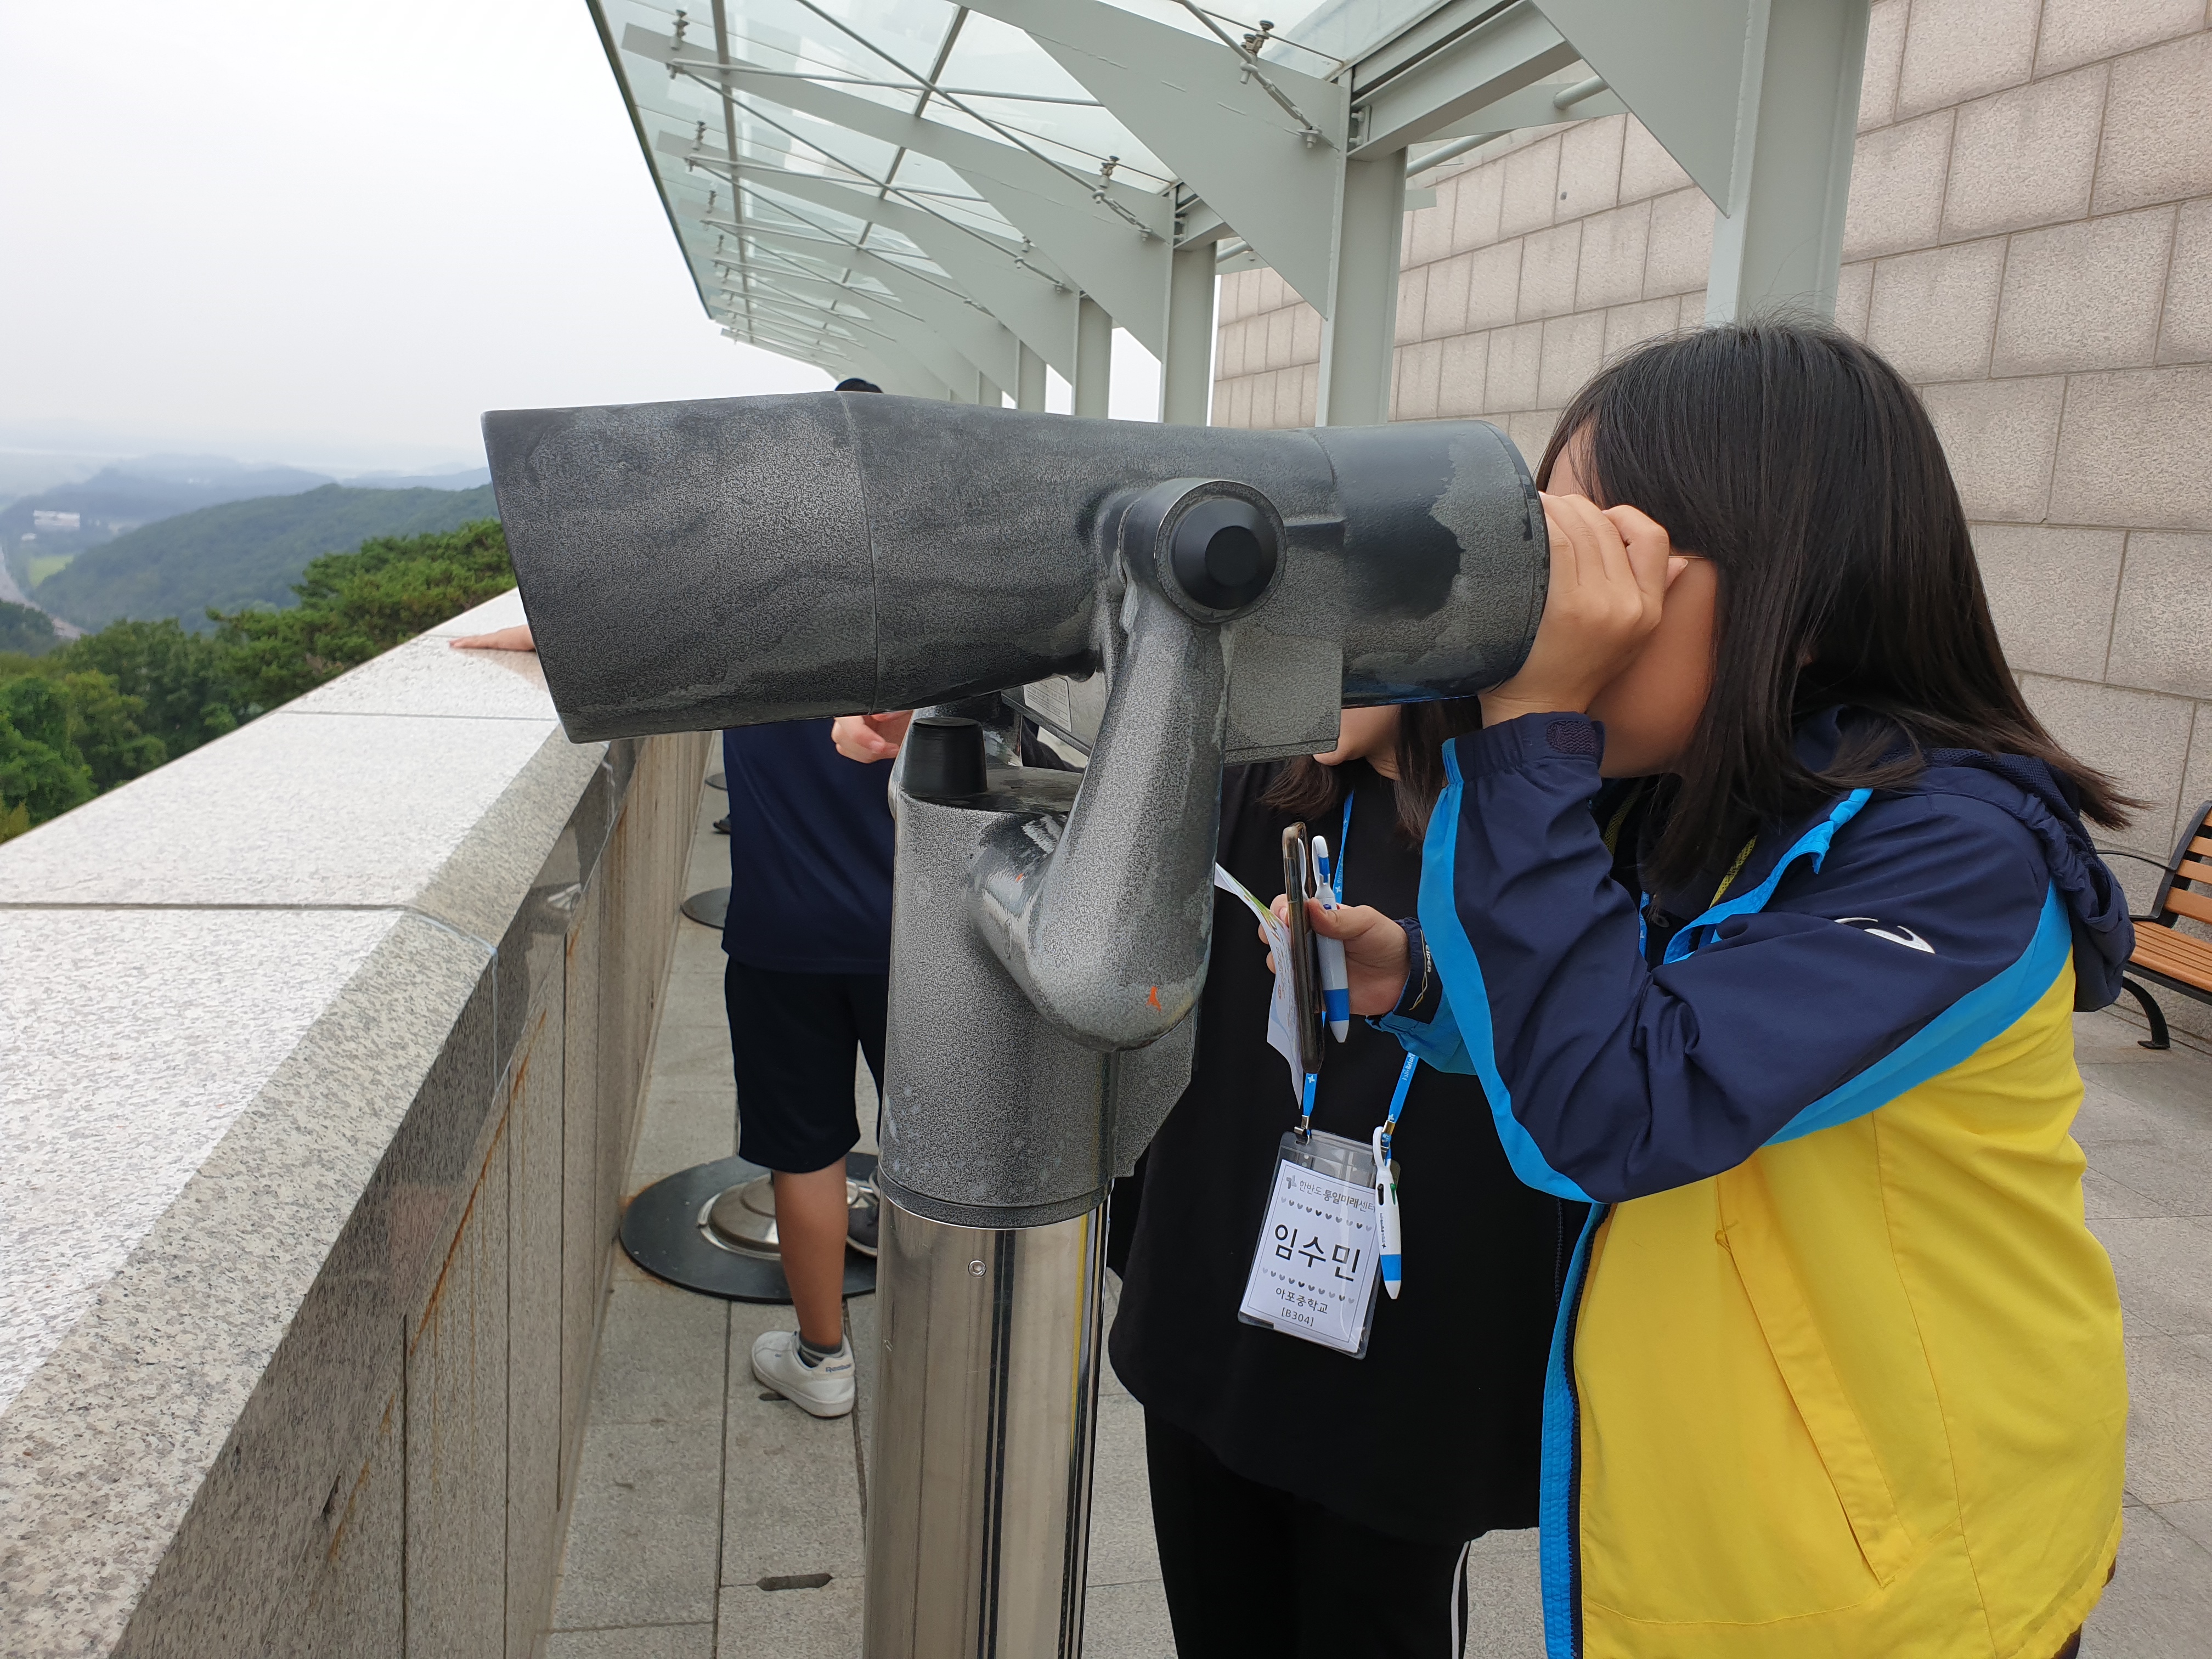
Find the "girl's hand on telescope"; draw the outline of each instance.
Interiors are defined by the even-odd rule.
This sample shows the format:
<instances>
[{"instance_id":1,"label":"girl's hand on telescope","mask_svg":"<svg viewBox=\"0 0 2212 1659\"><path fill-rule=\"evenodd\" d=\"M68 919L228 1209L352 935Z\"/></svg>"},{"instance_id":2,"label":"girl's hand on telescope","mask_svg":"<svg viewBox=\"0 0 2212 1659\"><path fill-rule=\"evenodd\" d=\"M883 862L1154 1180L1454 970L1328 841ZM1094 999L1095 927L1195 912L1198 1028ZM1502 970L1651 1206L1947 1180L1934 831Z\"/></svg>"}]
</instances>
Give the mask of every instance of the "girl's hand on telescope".
<instances>
[{"instance_id":1,"label":"girl's hand on telescope","mask_svg":"<svg viewBox=\"0 0 2212 1659\"><path fill-rule=\"evenodd\" d=\"M1352 1012L1368 1018L1387 1014L1396 1006L1403 992L1410 965L1407 936L1397 922L1370 906L1346 906L1329 912L1316 898L1305 900L1309 925L1317 936L1340 939L1344 944ZM1273 907L1277 918L1287 924L1290 903L1286 896L1278 895ZM1275 965L1271 950L1267 962L1271 970Z\"/></svg>"},{"instance_id":2,"label":"girl's hand on telescope","mask_svg":"<svg viewBox=\"0 0 2212 1659\"><path fill-rule=\"evenodd\" d=\"M911 711L838 717L833 723L831 738L840 755L856 762L871 763L891 759L897 754L914 715Z\"/></svg>"},{"instance_id":3,"label":"girl's hand on telescope","mask_svg":"<svg viewBox=\"0 0 2212 1659\"><path fill-rule=\"evenodd\" d=\"M1480 698L1486 726L1534 712L1586 712L1601 691L1633 663L1660 620L1668 588L1688 560L1673 552L1667 530L1633 507L1601 509L1585 496L1541 495L1551 540L1549 582L1545 610L1528 659L1513 677Z\"/></svg>"}]
</instances>

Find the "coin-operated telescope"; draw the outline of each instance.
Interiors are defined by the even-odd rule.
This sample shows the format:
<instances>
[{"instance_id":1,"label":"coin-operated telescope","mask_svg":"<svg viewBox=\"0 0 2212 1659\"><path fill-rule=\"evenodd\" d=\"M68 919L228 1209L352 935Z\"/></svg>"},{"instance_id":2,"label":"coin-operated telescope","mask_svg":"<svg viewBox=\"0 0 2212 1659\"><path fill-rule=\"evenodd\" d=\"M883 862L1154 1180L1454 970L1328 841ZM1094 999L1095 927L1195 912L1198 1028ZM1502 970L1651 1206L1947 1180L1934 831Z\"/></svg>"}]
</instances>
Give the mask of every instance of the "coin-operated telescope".
<instances>
[{"instance_id":1,"label":"coin-operated telescope","mask_svg":"<svg viewBox=\"0 0 2212 1659\"><path fill-rule=\"evenodd\" d=\"M1267 433L1102 422L865 394L824 393L620 407L494 412L483 422L500 511L550 694L574 740L921 708L890 785L897 848L880 1169L882 1334L870 1492L866 1650L872 1659L1073 1658L1079 1651L1100 1328L1104 1202L1186 1085L1208 954L1221 766L1333 747L1340 707L1470 695L1510 675L1532 641L1547 586L1548 539L1529 471L1502 433L1473 421ZM1089 756L1074 773L1014 765L1013 723L1026 714Z\"/></svg>"}]
</instances>

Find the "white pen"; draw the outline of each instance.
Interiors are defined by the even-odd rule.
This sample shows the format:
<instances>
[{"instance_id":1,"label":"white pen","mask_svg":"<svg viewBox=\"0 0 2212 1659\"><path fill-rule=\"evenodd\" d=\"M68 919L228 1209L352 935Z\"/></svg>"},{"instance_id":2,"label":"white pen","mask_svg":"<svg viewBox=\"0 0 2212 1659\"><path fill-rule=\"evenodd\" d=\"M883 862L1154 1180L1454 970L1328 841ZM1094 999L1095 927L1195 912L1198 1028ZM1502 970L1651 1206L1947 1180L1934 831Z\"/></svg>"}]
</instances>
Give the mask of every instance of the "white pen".
<instances>
[{"instance_id":1,"label":"white pen","mask_svg":"<svg viewBox=\"0 0 2212 1659\"><path fill-rule=\"evenodd\" d=\"M1316 939L1326 1018L1333 1037L1340 1043L1347 1040L1350 1030L1348 981L1343 941L1317 935ZM1338 908L1338 896L1332 884L1330 855L1325 838L1316 836L1312 842L1320 902L1325 910L1333 913Z\"/></svg>"}]
</instances>

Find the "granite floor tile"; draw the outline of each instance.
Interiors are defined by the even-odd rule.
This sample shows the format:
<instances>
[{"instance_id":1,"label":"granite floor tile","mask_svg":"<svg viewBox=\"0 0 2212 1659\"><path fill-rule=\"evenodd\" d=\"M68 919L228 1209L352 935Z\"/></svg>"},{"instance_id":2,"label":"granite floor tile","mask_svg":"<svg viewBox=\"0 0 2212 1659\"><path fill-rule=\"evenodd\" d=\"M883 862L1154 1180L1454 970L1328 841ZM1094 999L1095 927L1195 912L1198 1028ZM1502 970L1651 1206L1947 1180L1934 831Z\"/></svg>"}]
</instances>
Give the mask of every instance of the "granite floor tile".
<instances>
[{"instance_id":1,"label":"granite floor tile","mask_svg":"<svg viewBox=\"0 0 2212 1659\"><path fill-rule=\"evenodd\" d=\"M722 1475L718 1421L666 1424L588 1425L553 1624L556 1630L599 1629L634 1625L702 1623L712 1620Z\"/></svg>"},{"instance_id":2,"label":"granite floor tile","mask_svg":"<svg viewBox=\"0 0 2212 1659\"><path fill-rule=\"evenodd\" d=\"M1093 1588L1159 1578L1160 1573L1150 1507L1142 1407L1124 1395L1100 1400L1087 1579Z\"/></svg>"},{"instance_id":3,"label":"granite floor tile","mask_svg":"<svg viewBox=\"0 0 2212 1659\"><path fill-rule=\"evenodd\" d=\"M856 1659L861 1650L864 1578L857 1571L820 1587L763 1590L756 1584L732 1585L720 1592L720 1644L714 1659Z\"/></svg>"},{"instance_id":4,"label":"granite floor tile","mask_svg":"<svg viewBox=\"0 0 2212 1659\"><path fill-rule=\"evenodd\" d=\"M2127 1344L2130 1406L2127 1455L2129 1494L2138 1502L2157 1504L2212 1498L2212 1339L2151 1336L2131 1339Z\"/></svg>"},{"instance_id":5,"label":"granite floor tile","mask_svg":"<svg viewBox=\"0 0 2212 1659\"><path fill-rule=\"evenodd\" d=\"M2081 1650L2082 1659L2202 1659L2212 1620L2212 1555L2151 1509L2137 1507L2128 1510L2116 1575L2086 1625Z\"/></svg>"},{"instance_id":6,"label":"granite floor tile","mask_svg":"<svg viewBox=\"0 0 2212 1659\"><path fill-rule=\"evenodd\" d=\"M2189 1219L2169 1216L2097 1219L2091 1227L2112 1257L2130 1330L2139 1334L2154 1330L2175 1337L2212 1333L2212 1235Z\"/></svg>"},{"instance_id":7,"label":"granite floor tile","mask_svg":"<svg viewBox=\"0 0 2212 1659\"><path fill-rule=\"evenodd\" d=\"M764 1400L749 1370L751 1343L761 1332L789 1328L789 1309L733 1303L729 1350L732 1376L726 1433L729 1478L724 1497L721 1577L725 1585L746 1585L763 1577L828 1572L858 1574L864 1558L854 1426L849 1419L816 1419L780 1396Z\"/></svg>"},{"instance_id":8,"label":"granite floor tile","mask_svg":"<svg viewBox=\"0 0 2212 1659\"><path fill-rule=\"evenodd\" d=\"M1085 1659L1175 1659L1176 1650L1164 1595L1158 1579L1093 1588L1086 1600L1082 1650Z\"/></svg>"},{"instance_id":9,"label":"granite floor tile","mask_svg":"<svg viewBox=\"0 0 2212 1659\"><path fill-rule=\"evenodd\" d=\"M683 1625L637 1626L553 1632L546 1640L542 1659L714 1659L714 1626L711 1622Z\"/></svg>"},{"instance_id":10,"label":"granite floor tile","mask_svg":"<svg viewBox=\"0 0 2212 1659\"><path fill-rule=\"evenodd\" d=\"M2165 1129L2201 1136L2212 1132L2212 1057L2178 1045L2163 1052L2134 1049L2142 1058L2092 1061L2082 1066L2085 1078L2106 1083L2148 1109Z\"/></svg>"},{"instance_id":11,"label":"granite floor tile","mask_svg":"<svg viewBox=\"0 0 2212 1659\"><path fill-rule=\"evenodd\" d=\"M2154 1506L2162 1518L2201 1547L2212 1552L2212 1498L2203 1498Z\"/></svg>"},{"instance_id":12,"label":"granite floor tile","mask_svg":"<svg viewBox=\"0 0 2212 1659\"><path fill-rule=\"evenodd\" d=\"M2172 1139L2161 1144L2124 1145L2086 1149L2094 1169L2163 1206L2169 1215L2212 1217L2212 1124L2202 1132L2203 1149Z\"/></svg>"},{"instance_id":13,"label":"granite floor tile","mask_svg":"<svg viewBox=\"0 0 2212 1659\"><path fill-rule=\"evenodd\" d=\"M2083 1186L2086 1218L2094 1223L2107 1219L2137 1218L2171 1214L2160 1203L2117 1181L2094 1166L2084 1171Z\"/></svg>"},{"instance_id":14,"label":"granite floor tile","mask_svg":"<svg viewBox=\"0 0 2212 1659\"><path fill-rule=\"evenodd\" d=\"M611 1291L590 1410L593 1424L633 1424L720 1419L725 1405L728 1304L642 1276L642 1282L618 1281Z\"/></svg>"},{"instance_id":15,"label":"granite floor tile","mask_svg":"<svg viewBox=\"0 0 2212 1659\"><path fill-rule=\"evenodd\" d=\"M1534 1549L1482 1548L1485 1540L1478 1540L1468 1560L1468 1627L1463 1651L1473 1659L1543 1659L1544 1650L1538 1556Z\"/></svg>"},{"instance_id":16,"label":"granite floor tile","mask_svg":"<svg viewBox=\"0 0 2212 1659\"><path fill-rule=\"evenodd\" d=\"M726 1077L679 1085L656 1080L645 1108L641 1130L632 1152L625 1192L632 1194L666 1176L700 1164L733 1157L738 1146L737 1118L733 1083Z\"/></svg>"}]
</instances>

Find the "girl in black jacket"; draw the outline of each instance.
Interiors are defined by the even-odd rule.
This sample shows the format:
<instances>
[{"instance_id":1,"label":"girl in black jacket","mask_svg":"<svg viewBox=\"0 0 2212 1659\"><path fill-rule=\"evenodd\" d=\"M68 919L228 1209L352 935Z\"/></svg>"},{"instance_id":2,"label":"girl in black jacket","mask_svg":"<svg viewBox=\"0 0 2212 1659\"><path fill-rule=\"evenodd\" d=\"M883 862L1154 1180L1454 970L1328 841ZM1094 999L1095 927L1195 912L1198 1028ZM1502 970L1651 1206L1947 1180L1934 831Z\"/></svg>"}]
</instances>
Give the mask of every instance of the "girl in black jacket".
<instances>
[{"instance_id":1,"label":"girl in black jacket","mask_svg":"<svg viewBox=\"0 0 2212 1659\"><path fill-rule=\"evenodd\" d=\"M1543 1375L1557 1296L1583 1210L1522 1185L1511 1173L1475 1079L1419 1068L1393 1139L1403 1216L1404 1289L1395 1300L1379 1293L1368 1352L1359 1359L1237 1319L1282 1134L1298 1116L1285 1062L1265 1039L1272 976L1243 903L1219 893L1192 1082L1148 1152L1133 1232L1119 1192L1115 1233L1129 1242L1109 1352L1117 1374L1144 1406L1155 1534L1179 1652L1191 1659L1233 1656L1458 1656L1465 1627L1465 1554L1481 1532L1534 1525ZM1417 908L1421 832L1443 783L1440 744L1480 720L1471 701L1346 711L1339 748L1315 759L1231 769L1224 777L1219 862L1263 901L1281 889L1281 830L1298 818L1327 840L1345 869L1345 902L1407 915ZM1325 1040L1314 1126L1364 1143L1385 1115L1404 1056L1395 1040L1356 1019L1346 1043Z\"/></svg>"}]
</instances>

